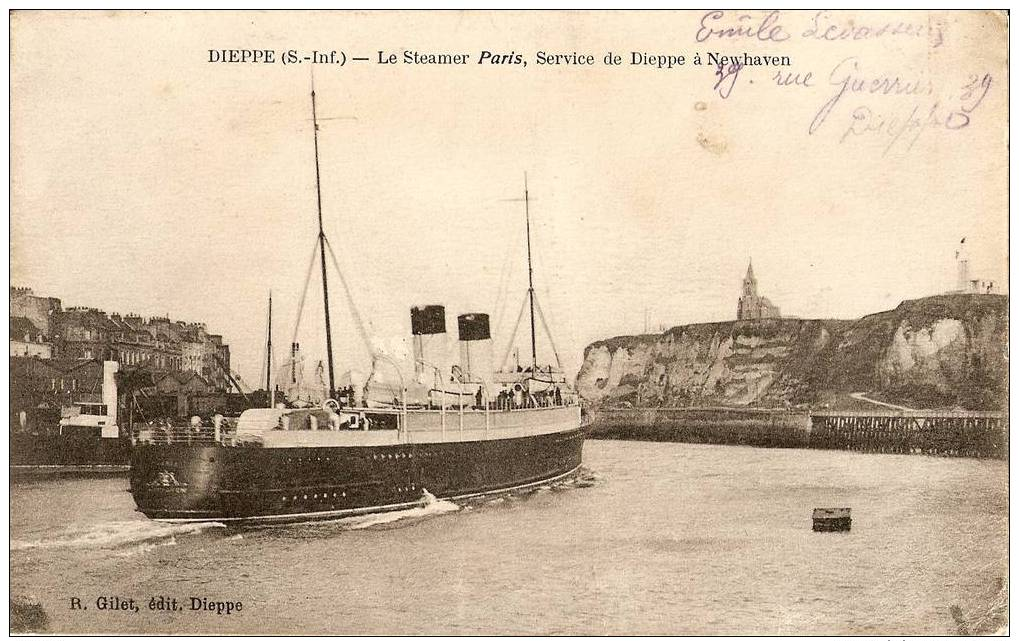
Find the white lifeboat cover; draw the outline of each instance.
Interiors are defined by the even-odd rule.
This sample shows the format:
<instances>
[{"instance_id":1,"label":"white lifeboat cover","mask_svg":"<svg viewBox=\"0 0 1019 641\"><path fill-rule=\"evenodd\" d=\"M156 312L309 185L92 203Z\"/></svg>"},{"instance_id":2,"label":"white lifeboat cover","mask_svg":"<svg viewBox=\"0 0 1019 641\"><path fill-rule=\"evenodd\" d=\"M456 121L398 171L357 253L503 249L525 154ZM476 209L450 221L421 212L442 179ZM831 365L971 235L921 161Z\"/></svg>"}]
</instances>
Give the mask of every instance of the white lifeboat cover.
<instances>
[{"instance_id":1,"label":"white lifeboat cover","mask_svg":"<svg viewBox=\"0 0 1019 641\"><path fill-rule=\"evenodd\" d=\"M279 425L281 416L288 410L274 408L257 408L245 410L238 419L237 428L237 434L260 434L274 429Z\"/></svg>"}]
</instances>

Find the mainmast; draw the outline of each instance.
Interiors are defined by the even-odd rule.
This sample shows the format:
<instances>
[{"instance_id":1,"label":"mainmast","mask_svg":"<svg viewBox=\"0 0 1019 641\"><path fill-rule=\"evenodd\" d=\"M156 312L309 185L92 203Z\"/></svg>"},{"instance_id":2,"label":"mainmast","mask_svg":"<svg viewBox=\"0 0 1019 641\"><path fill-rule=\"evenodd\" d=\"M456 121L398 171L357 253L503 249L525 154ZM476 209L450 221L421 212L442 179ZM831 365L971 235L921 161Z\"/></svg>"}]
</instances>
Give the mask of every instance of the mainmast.
<instances>
[{"instance_id":1,"label":"mainmast","mask_svg":"<svg viewBox=\"0 0 1019 641\"><path fill-rule=\"evenodd\" d=\"M531 250L530 225L529 212L529 201L527 181L527 175L525 171L525 209L527 244L528 270L528 280L529 286L528 291L530 311L531 346L532 358L532 374L537 371L536 347L535 314L535 303L534 298L535 294L533 284L533 272Z\"/></svg>"},{"instance_id":2,"label":"mainmast","mask_svg":"<svg viewBox=\"0 0 1019 641\"><path fill-rule=\"evenodd\" d=\"M329 304L328 288L325 255L325 247L326 239L323 227L321 191L318 146L318 130L314 87L312 87L311 95L313 115L314 144L319 235L318 241L320 252L324 307L325 313L326 346L329 378L329 385L328 398L333 398L335 394L335 385ZM533 312L532 314L532 327L533 325Z\"/></svg>"},{"instance_id":3,"label":"mainmast","mask_svg":"<svg viewBox=\"0 0 1019 641\"><path fill-rule=\"evenodd\" d=\"M275 407L275 390L272 383L272 299L270 290L268 308L268 328L266 350L266 389L269 394L269 408Z\"/></svg>"}]
</instances>

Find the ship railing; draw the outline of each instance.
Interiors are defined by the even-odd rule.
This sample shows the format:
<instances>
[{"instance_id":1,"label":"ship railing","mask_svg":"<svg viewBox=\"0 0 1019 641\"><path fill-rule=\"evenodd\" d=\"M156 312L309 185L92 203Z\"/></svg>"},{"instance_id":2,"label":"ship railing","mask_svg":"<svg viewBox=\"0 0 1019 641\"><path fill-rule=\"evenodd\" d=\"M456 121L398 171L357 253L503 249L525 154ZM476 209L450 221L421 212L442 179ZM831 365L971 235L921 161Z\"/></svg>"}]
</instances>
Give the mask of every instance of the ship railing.
<instances>
[{"instance_id":1,"label":"ship railing","mask_svg":"<svg viewBox=\"0 0 1019 641\"><path fill-rule=\"evenodd\" d=\"M202 424L198 425L161 423L134 425L131 431L132 443L136 445L177 444L234 446L240 444L236 435L237 419L220 418L209 424Z\"/></svg>"}]
</instances>

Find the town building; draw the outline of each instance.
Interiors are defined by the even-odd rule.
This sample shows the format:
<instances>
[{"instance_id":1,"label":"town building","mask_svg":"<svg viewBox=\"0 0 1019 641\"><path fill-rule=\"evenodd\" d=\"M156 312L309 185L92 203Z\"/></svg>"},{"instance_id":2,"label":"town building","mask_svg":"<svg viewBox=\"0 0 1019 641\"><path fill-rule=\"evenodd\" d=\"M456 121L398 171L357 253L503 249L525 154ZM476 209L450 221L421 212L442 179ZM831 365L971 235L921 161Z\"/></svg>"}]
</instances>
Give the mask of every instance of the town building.
<instances>
[{"instance_id":1,"label":"town building","mask_svg":"<svg viewBox=\"0 0 1019 641\"><path fill-rule=\"evenodd\" d=\"M21 316L10 316L10 356L16 356L46 359L52 358L53 352L52 345L42 331L28 318Z\"/></svg>"},{"instance_id":2,"label":"town building","mask_svg":"<svg viewBox=\"0 0 1019 641\"><path fill-rule=\"evenodd\" d=\"M25 430L28 424L35 426L55 426L60 417L61 409L82 402L102 402L103 364L99 361L89 360L12 356L9 360L10 431Z\"/></svg>"},{"instance_id":3,"label":"town building","mask_svg":"<svg viewBox=\"0 0 1019 641\"><path fill-rule=\"evenodd\" d=\"M31 288L21 287L10 287L10 305L9 316L26 318L45 336L50 337L54 335L51 325L52 314L61 310L61 299L50 297L41 297L35 296Z\"/></svg>"},{"instance_id":4,"label":"town building","mask_svg":"<svg viewBox=\"0 0 1019 641\"><path fill-rule=\"evenodd\" d=\"M755 320L767 318L781 318L780 309L768 299L758 294L757 287L757 281L750 261L742 285L741 295L738 302L737 315L737 320Z\"/></svg>"},{"instance_id":5,"label":"town building","mask_svg":"<svg viewBox=\"0 0 1019 641\"><path fill-rule=\"evenodd\" d=\"M60 299L35 296L31 289L11 287L10 291L11 307L11 355L76 360L119 361L122 371L143 368L156 374L191 372L199 376L217 391L227 391L230 386L230 350L221 335L208 333L203 323L188 323L159 316L147 318L132 314L122 315L88 307L62 308Z\"/></svg>"}]
</instances>

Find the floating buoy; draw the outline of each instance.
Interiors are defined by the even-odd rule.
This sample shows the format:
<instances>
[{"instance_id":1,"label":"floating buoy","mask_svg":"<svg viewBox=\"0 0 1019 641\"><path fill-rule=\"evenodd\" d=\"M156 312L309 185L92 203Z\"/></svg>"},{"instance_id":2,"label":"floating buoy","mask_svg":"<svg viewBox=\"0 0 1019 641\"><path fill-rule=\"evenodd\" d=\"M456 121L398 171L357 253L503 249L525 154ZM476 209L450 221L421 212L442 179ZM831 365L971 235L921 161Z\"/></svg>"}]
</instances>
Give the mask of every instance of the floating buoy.
<instances>
[{"instance_id":1,"label":"floating buoy","mask_svg":"<svg viewBox=\"0 0 1019 641\"><path fill-rule=\"evenodd\" d=\"M813 531L818 532L827 532L850 531L851 527L851 508L815 508L813 511Z\"/></svg>"}]
</instances>

